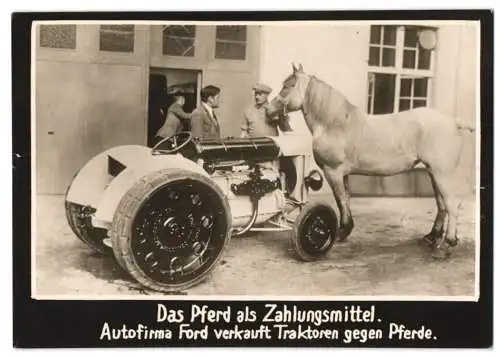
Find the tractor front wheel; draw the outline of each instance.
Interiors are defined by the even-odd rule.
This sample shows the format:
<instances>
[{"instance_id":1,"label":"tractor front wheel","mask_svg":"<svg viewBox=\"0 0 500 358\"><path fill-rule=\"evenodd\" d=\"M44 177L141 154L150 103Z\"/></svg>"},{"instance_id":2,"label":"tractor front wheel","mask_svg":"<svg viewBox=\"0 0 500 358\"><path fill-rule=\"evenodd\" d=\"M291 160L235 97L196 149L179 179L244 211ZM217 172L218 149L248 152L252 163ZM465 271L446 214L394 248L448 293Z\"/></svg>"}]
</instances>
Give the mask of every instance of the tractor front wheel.
<instances>
[{"instance_id":1,"label":"tractor front wheel","mask_svg":"<svg viewBox=\"0 0 500 358\"><path fill-rule=\"evenodd\" d=\"M300 259L304 261L314 261L323 258L328 252L334 243L337 226L337 217L333 208L328 203L308 203L302 208L300 213L295 221L292 232L291 241L292 246Z\"/></svg>"}]
</instances>

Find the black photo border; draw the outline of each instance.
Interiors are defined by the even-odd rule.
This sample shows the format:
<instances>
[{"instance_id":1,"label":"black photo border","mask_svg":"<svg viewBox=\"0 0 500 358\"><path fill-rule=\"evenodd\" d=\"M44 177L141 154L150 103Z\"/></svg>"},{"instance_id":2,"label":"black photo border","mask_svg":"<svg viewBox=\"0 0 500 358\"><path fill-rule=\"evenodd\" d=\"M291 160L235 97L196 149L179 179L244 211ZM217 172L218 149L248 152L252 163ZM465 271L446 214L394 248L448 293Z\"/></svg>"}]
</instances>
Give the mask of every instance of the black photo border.
<instances>
[{"instance_id":1,"label":"black photo border","mask_svg":"<svg viewBox=\"0 0 500 358\"><path fill-rule=\"evenodd\" d=\"M227 12L22 12L12 13L12 68L13 210L13 346L20 348L43 347L119 347L236 346L370 347L485 348L493 345L493 110L493 12L489 10L411 10L405 11L295 11ZM313 301L294 302L278 301L151 301L117 300L95 301L71 300L31 300L31 225L27 213L31 213L31 145L30 114L31 92L31 23L38 20L171 20L224 21L234 20L251 21L332 20L398 20L479 20L481 29L481 72L480 76L481 96L481 150L480 231L480 297L478 302L392 301L357 302L353 301L337 302ZM345 344L340 340L333 341L323 340L230 340L184 341L173 339L169 341L99 341L99 333L104 321L119 327L125 323L132 326L138 322L155 327L157 303L164 303L170 308L188 311L192 303L207 304L214 310L228 305L237 309L247 306L262 314L264 304L272 302L307 309L320 309L333 306L358 305L365 308L375 305L378 316L416 328L422 324L432 329L438 339L405 341L384 339L370 342ZM364 328L358 324L346 324L345 327ZM259 328L260 321L246 326Z\"/></svg>"}]
</instances>

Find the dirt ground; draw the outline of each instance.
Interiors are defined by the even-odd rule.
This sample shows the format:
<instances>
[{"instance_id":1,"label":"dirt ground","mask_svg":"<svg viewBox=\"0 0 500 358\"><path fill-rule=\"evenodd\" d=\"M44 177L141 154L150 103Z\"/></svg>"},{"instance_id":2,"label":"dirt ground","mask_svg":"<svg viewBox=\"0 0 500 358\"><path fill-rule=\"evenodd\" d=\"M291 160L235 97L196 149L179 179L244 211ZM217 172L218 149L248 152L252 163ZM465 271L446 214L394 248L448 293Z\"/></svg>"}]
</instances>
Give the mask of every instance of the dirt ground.
<instances>
[{"instance_id":1,"label":"dirt ground","mask_svg":"<svg viewBox=\"0 0 500 358\"><path fill-rule=\"evenodd\" d=\"M355 227L347 241L334 247L327 259L309 264L296 259L289 243L289 233L260 233L245 237L232 239L222 259L212 274L202 283L185 293L189 295L246 295L257 296L276 295L299 296L343 296L347 295L366 296L378 295L383 296L469 296L474 294L475 267L474 197L463 202L460 213L459 228L460 243L454 250L451 259L444 261L435 261L430 255L429 249L420 245L419 240L431 227L436 210L433 198L352 198L351 204ZM118 266L113 257L104 257L93 252L72 233L66 222L62 196L37 196L36 283L37 295L81 295L87 297L97 295L133 295L156 294L150 291L144 291Z\"/></svg>"}]
</instances>

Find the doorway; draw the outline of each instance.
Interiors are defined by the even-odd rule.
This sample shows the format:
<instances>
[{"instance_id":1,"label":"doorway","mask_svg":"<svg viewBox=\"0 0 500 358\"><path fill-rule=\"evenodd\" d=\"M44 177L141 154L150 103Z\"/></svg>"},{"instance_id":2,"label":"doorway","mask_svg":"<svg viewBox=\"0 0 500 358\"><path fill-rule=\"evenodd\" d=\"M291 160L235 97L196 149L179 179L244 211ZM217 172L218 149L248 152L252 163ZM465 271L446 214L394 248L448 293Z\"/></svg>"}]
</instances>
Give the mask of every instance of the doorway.
<instances>
[{"instance_id":1,"label":"doorway","mask_svg":"<svg viewBox=\"0 0 500 358\"><path fill-rule=\"evenodd\" d=\"M148 122L147 145L151 147L154 143L155 135L165 121L167 111L169 107L173 102L173 98L169 93L175 89L181 89L185 94L185 103L183 107L184 111L190 113L196 108L199 103L200 98L199 94L201 87L201 71L180 69L162 68L150 68L148 111ZM190 131L188 126L182 130Z\"/></svg>"}]
</instances>

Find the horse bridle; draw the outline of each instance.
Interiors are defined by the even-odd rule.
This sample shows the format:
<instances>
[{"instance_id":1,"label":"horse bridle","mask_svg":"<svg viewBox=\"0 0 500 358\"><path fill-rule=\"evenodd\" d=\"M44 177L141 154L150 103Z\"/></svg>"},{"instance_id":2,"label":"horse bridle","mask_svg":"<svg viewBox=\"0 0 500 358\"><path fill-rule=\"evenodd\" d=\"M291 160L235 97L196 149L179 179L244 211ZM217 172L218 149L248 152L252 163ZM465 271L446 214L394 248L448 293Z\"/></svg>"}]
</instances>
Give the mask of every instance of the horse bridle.
<instances>
[{"instance_id":1,"label":"horse bridle","mask_svg":"<svg viewBox=\"0 0 500 358\"><path fill-rule=\"evenodd\" d=\"M290 94L287 95L287 97L282 96L279 92L276 97L275 97L277 101L281 102L283 105L283 114L282 112L283 117L286 117L288 113L287 111L288 101L289 103L289 98L288 98ZM309 90L310 86L310 77L306 88L306 94Z\"/></svg>"},{"instance_id":2,"label":"horse bridle","mask_svg":"<svg viewBox=\"0 0 500 358\"><path fill-rule=\"evenodd\" d=\"M276 98L283 106L282 112L282 116L283 118L287 116L287 107L289 100L287 97L283 97L282 95L278 93L276 97Z\"/></svg>"}]
</instances>

